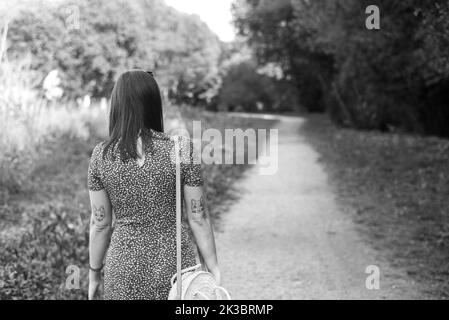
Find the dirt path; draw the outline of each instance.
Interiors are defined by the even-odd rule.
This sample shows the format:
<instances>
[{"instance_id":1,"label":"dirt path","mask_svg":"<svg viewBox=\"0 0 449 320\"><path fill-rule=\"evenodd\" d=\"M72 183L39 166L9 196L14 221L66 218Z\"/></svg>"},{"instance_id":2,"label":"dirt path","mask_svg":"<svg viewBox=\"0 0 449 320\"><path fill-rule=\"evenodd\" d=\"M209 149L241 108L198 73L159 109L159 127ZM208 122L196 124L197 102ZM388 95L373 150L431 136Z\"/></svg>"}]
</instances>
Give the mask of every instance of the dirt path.
<instances>
[{"instance_id":1,"label":"dirt path","mask_svg":"<svg viewBox=\"0 0 449 320\"><path fill-rule=\"evenodd\" d=\"M362 241L349 217L344 214L337 204L333 191L328 184L327 177L321 165L317 161L319 156L298 133L303 120L299 118L283 118L279 124L279 170L274 176L261 176L256 165L238 184L243 193L241 199L230 208L229 212L223 215L222 231L217 234L218 253L225 286L229 289L234 299L408 299L422 298L415 283L399 270L395 270L379 257L379 253ZM380 290L366 290L365 281L368 276L365 272L366 266L375 265L380 268Z\"/></svg>"}]
</instances>

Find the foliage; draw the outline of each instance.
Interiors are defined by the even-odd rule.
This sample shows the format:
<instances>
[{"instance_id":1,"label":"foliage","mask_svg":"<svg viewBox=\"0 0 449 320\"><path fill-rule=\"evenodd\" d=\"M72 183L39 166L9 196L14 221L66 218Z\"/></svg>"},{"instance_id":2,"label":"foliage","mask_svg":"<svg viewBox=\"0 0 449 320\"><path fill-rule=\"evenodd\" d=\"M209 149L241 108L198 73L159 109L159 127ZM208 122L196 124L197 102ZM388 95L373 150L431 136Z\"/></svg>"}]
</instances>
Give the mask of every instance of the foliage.
<instances>
[{"instance_id":1,"label":"foliage","mask_svg":"<svg viewBox=\"0 0 449 320\"><path fill-rule=\"evenodd\" d=\"M235 108L241 108L246 111L256 111L256 103L270 104L272 103L271 98L269 95L271 83L270 79L263 75L259 75L257 72L257 67L255 64L248 62L244 62L236 66L232 66L226 75L223 80L223 85L220 91L220 101Z\"/></svg>"},{"instance_id":2,"label":"foliage","mask_svg":"<svg viewBox=\"0 0 449 320\"><path fill-rule=\"evenodd\" d=\"M43 6L29 10L23 8L14 16L9 25L9 54L14 56L29 52L33 55L32 69L41 72L41 78L52 69L62 70L64 89L68 98L80 97L88 94L94 97L108 96L118 74L127 69L140 68L154 71L163 88L170 87L175 88L182 77L194 87L216 71L222 43L217 38L198 17L182 14L167 6L161 0L139 0L130 2L122 0L102 1L87 0L79 1L66 0L61 2L56 6ZM79 28L71 24L70 15L79 13Z\"/></svg>"},{"instance_id":3,"label":"foliage","mask_svg":"<svg viewBox=\"0 0 449 320\"><path fill-rule=\"evenodd\" d=\"M223 77L222 84L218 96L218 103L221 105L221 109L254 112L262 111L266 112L295 110L298 104L294 97L296 93L292 87L284 81L280 81L261 72L256 63L251 60L247 60L234 65L230 65Z\"/></svg>"},{"instance_id":4,"label":"foliage","mask_svg":"<svg viewBox=\"0 0 449 320\"><path fill-rule=\"evenodd\" d=\"M300 100L309 110L322 110L326 108L337 122L359 128L375 128L383 130L404 129L419 132L449 136L447 98L446 92L449 84L449 74L446 50L449 37L449 3L443 0L426 2L417 0L397 1L380 0L375 2L352 0L337 1L321 0L312 1L294 0L269 1L265 0L239 0L234 7L235 22L240 32L254 49L259 63L277 62L298 88ZM365 26L365 9L373 3L380 8L380 30L368 30Z\"/></svg>"},{"instance_id":5,"label":"foliage","mask_svg":"<svg viewBox=\"0 0 449 320\"><path fill-rule=\"evenodd\" d=\"M18 60L3 60L0 64L0 90L3 94L0 98L0 126L2 130L0 137L0 188L0 204L4 203L10 196L26 191L27 187L27 181L36 164L33 160L33 154L43 152L41 146L65 136L76 139L85 140L89 137L89 124L98 120L99 110L96 106L90 110L81 110L77 107L67 102L63 105L56 104L45 100L40 92L35 89L35 84L38 77L35 71L31 70L31 57Z\"/></svg>"},{"instance_id":6,"label":"foliage","mask_svg":"<svg viewBox=\"0 0 449 320\"><path fill-rule=\"evenodd\" d=\"M21 236L15 239L0 238L0 244L3 249L0 258L0 289L0 299L38 299L43 300L69 298L74 299L83 297L81 293L86 292L87 284L86 280L88 261L88 252L85 247L88 242L88 225L85 212L77 212L72 208L65 208L57 204L46 204L34 212L28 214L22 223L25 229L21 231ZM67 274L65 269L69 266L76 266L80 269L79 288L72 291L67 290L66 283Z\"/></svg>"}]
</instances>

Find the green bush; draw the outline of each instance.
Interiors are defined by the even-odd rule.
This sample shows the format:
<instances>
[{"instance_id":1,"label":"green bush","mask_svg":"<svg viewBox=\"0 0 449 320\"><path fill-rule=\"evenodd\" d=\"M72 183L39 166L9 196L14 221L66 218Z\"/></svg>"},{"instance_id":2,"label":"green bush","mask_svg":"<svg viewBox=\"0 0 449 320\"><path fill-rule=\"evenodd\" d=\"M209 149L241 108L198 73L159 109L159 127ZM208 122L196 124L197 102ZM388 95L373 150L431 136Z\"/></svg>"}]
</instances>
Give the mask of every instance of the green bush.
<instances>
[{"instance_id":1,"label":"green bush","mask_svg":"<svg viewBox=\"0 0 449 320\"><path fill-rule=\"evenodd\" d=\"M88 252L87 248L88 238L88 218L85 212L81 211L74 206L70 207L49 203L38 207L34 212L27 212L17 236L12 238L0 237L0 246L2 250L0 257L0 299L80 299L85 298L87 283ZM66 285L66 268L71 265L77 266L81 271L80 276L80 289L67 290Z\"/></svg>"}]
</instances>

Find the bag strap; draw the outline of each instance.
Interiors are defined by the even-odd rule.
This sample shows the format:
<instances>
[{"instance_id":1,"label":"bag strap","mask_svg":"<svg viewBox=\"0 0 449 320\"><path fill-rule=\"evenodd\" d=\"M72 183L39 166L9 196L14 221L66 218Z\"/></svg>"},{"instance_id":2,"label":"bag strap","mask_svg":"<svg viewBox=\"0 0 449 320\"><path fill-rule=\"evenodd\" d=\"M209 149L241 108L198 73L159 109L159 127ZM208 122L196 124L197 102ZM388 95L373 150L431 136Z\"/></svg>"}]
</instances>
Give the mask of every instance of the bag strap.
<instances>
[{"instance_id":1,"label":"bag strap","mask_svg":"<svg viewBox=\"0 0 449 320\"><path fill-rule=\"evenodd\" d=\"M182 244L181 233L182 216L181 193L181 169L180 148L180 144L179 142L180 136L174 136L174 149L175 155L176 177L176 231L177 271L176 275L177 293L177 300L182 300L182 255L181 248ZM207 266L201 253L197 246L197 252L200 264L204 271L208 272Z\"/></svg>"},{"instance_id":2,"label":"bag strap","mask_svg":"<svg viewBox=\"0 0 449 320\"><path fill-rule=\"evenodd\" d=\"M179 136L175 136L174 139L175 164L176 166L176 233L177 267L177 282L176 280L177 288L177 300L181 300L182 292L181 266L182 265L181 246L181 167L179 141Z\"/></svg>"}]
</instances>

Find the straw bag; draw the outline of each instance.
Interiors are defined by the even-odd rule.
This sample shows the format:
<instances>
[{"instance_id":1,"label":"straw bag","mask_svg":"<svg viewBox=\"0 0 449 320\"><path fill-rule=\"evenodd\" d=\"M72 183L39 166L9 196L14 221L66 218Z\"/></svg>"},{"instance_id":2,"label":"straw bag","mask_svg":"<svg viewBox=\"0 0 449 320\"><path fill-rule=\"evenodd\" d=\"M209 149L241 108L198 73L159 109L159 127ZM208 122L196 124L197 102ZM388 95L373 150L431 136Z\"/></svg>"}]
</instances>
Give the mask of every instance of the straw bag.
<instances>
[{"instance_id":1,"label":"straw bag","mask_svg":"<svg viewBox=\"0 0 449 320\"><path fill-rule=\"evenodd\" d=\"M200 252L197 249L201 264L181 270L181 198L180 157L179 136L174 136L175 153L176 175L176 235L177 257L177 273L171 279L171 289L169 293L168 300L230 300L230 295L225 289L217 285L215 279L212 274L208 272ZM204 264L204 271L202 265L202 264Z\"/></svg>"}]
</instances>

